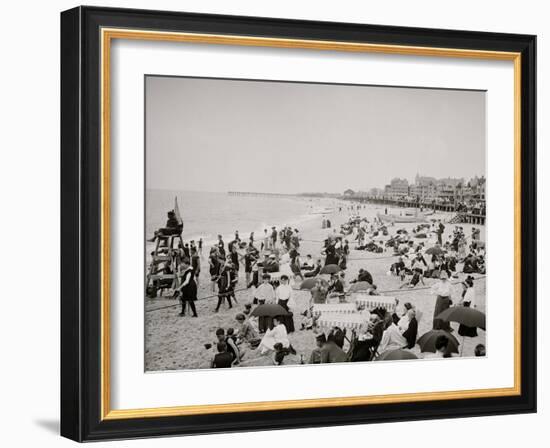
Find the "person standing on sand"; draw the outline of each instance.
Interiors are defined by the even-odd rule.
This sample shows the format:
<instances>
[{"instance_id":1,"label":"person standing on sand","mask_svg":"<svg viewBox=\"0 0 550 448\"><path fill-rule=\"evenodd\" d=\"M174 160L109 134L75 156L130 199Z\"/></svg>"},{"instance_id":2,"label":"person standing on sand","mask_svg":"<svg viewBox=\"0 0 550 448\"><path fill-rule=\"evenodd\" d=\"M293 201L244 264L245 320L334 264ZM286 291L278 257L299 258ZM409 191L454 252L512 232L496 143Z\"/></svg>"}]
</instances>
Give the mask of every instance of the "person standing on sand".
<instances>
[{"instance_id":1,"label":"person standing on sand","mask_svg":"<svg viewBox=\"0 0 550 448\"><path fill-rule=\"evenodd\" d=\"M261 245L261 250L268 250L269 246L269 239L270 239L267 228L263 230L265 231L264 232L263 239Z\"/></svg>"},{"instance_id":2,"label":"person standing on sand","mask_svg":"<svg viewBox=\"0 0 550 448\"><path fill-rule=\"evenodd\" d=\"M180 267L181 285L177 288L177 293L180 297L181 304L182 306L180 316L185 316L185 311L187 303L195 318L197 314L194 302L197 298L197 285L195 281L195 277L188 258L184 258L181 262Z\"/></svg>"},{"instance_id":3,"label":"person standing on sand","mask_svg":"<svg viewBox=\"0 0 550 448\"><path fill-rule=\"evenodd\" d=\"M463 288L462 299L459 304L465 307L469 307L476 308L476 304L474 282L474 277L468 275L464 282L462 284ZM461 323L458 330L458 334L462 336L473 337L477 336L477 327L469 327Z\"/></svg>"},{"instance_id":4,"label":"person standing on sand","mask_svg":"<svg viewBox=\"0 0 550 448\"><path fill-rule=\"evenodd\" d=\"M300 259L299 257L300 255L296 249L297 248L292 248L289 253L290 257L290 268L292 272L294 277L294 282L298 278L299 278L303 281L304 280L304 276L302 275L300 263Z\"/></svg>"},{"instance_id":5,"label":"person standing on sand","mask_svg":"<svg viewBox=\"0 0 550 448\"><path fill-rule=\"evenodd\" d=\"M251 287L251 278L254 266L257 261L256 253L253 248L251 248L252 243L250 243L249 247L248 247L244 256L245 278L247 288Z\"/></svg>"},{"instance_id":6,"label":"person standing on sand","mask_svg":"<svg viewBox=\"0 0 550 448\"><path fill-rule=\"evenodd\" d=\"M238 253L236 245L231 246L230 256L230 260L232 264L234 269L237 273L238 275L239 269L239 253Z\"/></svg>"},{"instance_id":7,"label":"person standing on sand","mask_svg":"<svg viewBox=\"0 0 550 448\"><path fill-rule=\"evenodd\" d=\"M211 278L211 287L213 293L216 289L216 285L220 272L220 268L221 262L220 264L219 255L216 246L212 246L209 257L209 271Z\"/></svg>"},{"instance_id":8,"label":"person standing on sand","mask_svg":"<svg viewBox=\"0 0 550 448\"><path fill-rule=\"evenodd\" d=\"M254 293L253 304L257 304L274 303L275 299L275 293L273 287L270 282L270 274L263 274L262 278L262 282L257 288Z\"/></svg>"},{"instance_id":9,"label":"person standing on sand","mask_svg":"<svg viewBox=\"0 0 550 448\"><path fill-rule=\"evenodd\" d=\"M436 232L437 234L437 238L439 245L442 245L442 236L444 232L445 228L444 224L440 221L442 220L438 220L438 226Z\"/></svg>"},{"instance_id":10,"label":"person standing on sand","mask_svg":"<svg viewBox=\"0 0 550 448\"><path fill-rule=\"evenodd\" d=\"M219 276L217 281L218 287L218 303L215 309L215 312L218 312L221 305L226 298L230 309L232 308L231 297L234 293L233 287L233 283L236 276L234 272L230 263L226 263L225 266L221 266L221 272Z\"/></svg>"},{"instance_id":11,"label":"person standing on sand","mask_svg":"<svg viewBox=\"0 0 550 448\"><path fill-rule=\"evenodd\" d=\"M219 254L221 257L225 258L226 253L225 250L225 245L223 240L222 235L218 235L218 239L217 246Z\"/></svg>"},{"instance_id":12,"label":"person standing on sand","mask_svg":"<svg viewBox=\"0 0 550 448\"><path fill-rule=\"evenodd\" d=\"M407 348L412 349L416 344L417 335L418 331L418 322L416 316L416 312L414 308L410 308L407 312L406 316L399 321L401 330L401 320L406 319L407 325L403 332L403 336L407 341Z\"/></svg>"},{"instance_id":13,"label":"person standing on sand","mask_svg":"<svg viewBox=\"0 0 550 448\"><path fill-rule=\"evenodd\" d=\"M194 246L191 250L191 266L193 270L194 275L197 286L198 287L201 268L200 258L195 247Z\"/></svg>"},{"instance_id":14,"label":"person standing on sand","mask_svg":"<svg viewBox=\"0 0 550 448\"><path fill-rule=\"evenodd\" d=\"M272 227L271 238L271 249L276 249L277 245L277 237L278 233L275 226Z\"/></svg>"},{"instance_id":15,"label":"person standing on sand","mask_svg":"<svg viewBox=\"0 0 550 448\"><path fill-rule=\"evenodd\" d=\"M433 330L444 330L451 333L454 330L450 327L450 323L437 318L438 315L447 309L452 305L451 294L451 285L448 280L448 276L445 271L441 271L439 282L432 286L432 293L437 296L433 318Z\"/></svg>"},{"instance_id":16,"label":"person standing on sand","mask_svg":"<svg viewBox=\"0 0 550 448\"><path fill-rule=\"evenodd\" d=\"M330 241L329 242L324 251L326 255L325 262L325 266L332 264L333 264L337 265L339 260L336 254L336 251L334 242Z\"/></svg>"},{"instance_id":17,"label":"person standing on sand","mask_svg":"<svg viewBox=\"0 0 550 448\"><path fill-rule=\"evenodd\" d=\"M199 238L198 245L198 252L201 258L202 258L203 241L203 239L201 238Z\"/></svg>"}]
</instances>

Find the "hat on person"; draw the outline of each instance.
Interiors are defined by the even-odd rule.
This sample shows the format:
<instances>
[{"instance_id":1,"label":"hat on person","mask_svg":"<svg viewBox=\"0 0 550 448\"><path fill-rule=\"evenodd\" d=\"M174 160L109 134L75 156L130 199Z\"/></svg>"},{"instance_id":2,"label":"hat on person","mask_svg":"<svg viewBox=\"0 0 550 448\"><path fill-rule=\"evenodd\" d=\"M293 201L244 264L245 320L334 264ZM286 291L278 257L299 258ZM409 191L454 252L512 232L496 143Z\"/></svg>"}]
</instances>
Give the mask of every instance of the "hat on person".
<instances>
[{"instance_id":1,"label":"hat on person","mask_svg":"<svg viewBox=\"0 0 550 448\"><path fill-rule=\"evenodd\" d=\"M239 312L236 316L236 320L241 321L245 320L245 318L244 314L240 313Z\"/></svg>"},{"instance_id":2,"label":"hat on person","mask_svg":"<svg viewBox=\"0 0 550 448\"><path fill-rule=\"evenodd\" d=\"M446 271L441 271L440 275L440 279L444 280L448 279L448 275Z\"/></svg>"},{"instance_id":3,"label":"hat on person","mask_svg":"<svg viewBox=\"0 0 550 448\"><path fill-rule=\"evenodd\" d=\"M273 254L272 254L268 256L270 257L268 258L272 258L274 259L277 257Z\"/></svg>"}]
</instances>

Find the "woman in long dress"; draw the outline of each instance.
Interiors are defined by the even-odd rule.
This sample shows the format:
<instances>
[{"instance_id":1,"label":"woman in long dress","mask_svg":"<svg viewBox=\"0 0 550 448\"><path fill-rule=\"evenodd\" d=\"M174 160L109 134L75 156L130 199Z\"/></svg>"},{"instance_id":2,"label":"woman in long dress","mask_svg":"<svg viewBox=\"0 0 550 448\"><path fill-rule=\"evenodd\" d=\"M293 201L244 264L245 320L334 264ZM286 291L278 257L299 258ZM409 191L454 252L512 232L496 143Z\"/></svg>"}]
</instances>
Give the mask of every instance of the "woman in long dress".
<instances>
[{"instance_id":1,"label":"woman in long dress","mask_svg":"<svg viewBox=\"0 0 550 448\"><path fill-rule=\"evenodd\" d=\"M325 261L325 266L333 264L337 265L339 260L339 258L336 254L336 249L334 243L330 242L329 243L325 249L326 258Z\"/></svg>"},{"instance_id":2,"label":"woman in long dress","mask_svg":"<svg viewBox=\"0 0 550 448\"><path fill-rule=\"evenodd\" d=\"M293 318L293 309L295 306L295 302L293 298L293 292L292 288L289 283L289 277L286 275L282 275L280 279L281 283L280 284L275 291L276 299L277 297L277 303L285 309L289 314L280 317L281 322L283 323L286 329L289 334L295 330Z\"/></svg>"},{"instance_id":3,"label":"woman in long dress","mask_svg":"<svg viewBox=\"0 0 550 448\"><path fill-rule=\"evenodd\" d=\"M260 352L262 355L274 350L274 345L277 343L281 343L283 347L288 349L290 347L290 343L285 325L284 325L281 320L279 316L273 318L273 328L267 330L259 346Z\"/></svg>"},{"instance_id":4,"label":"woman in long dress","mask_svg":"<svg viewBox=\"0 0 550 448\"><path fill-rule=\"evenodd\" d=\"M434 312L433 321L433 329L436 330L441 329L450 332L452 331L449 323L436 317L452 305L451 294L451 286L446 271L441 271L440 277L440 281L432 287L432 293L437 296Z\"/></svg>"},{"instance_id":5,"label":"woman in long dress","mask_svg":"<svg viewBox=\"0 0 550 448\"><path fill-rule=\"evenodd\" d=\"M466 256L467 243L465 237L462 235L459 240L458 247L458 252L459 260L463 260Z\"/></svg>"},{"instance_id":6,"label":"woman in long dress","mask_svg":"<svg viewBox=\"0 0 550 448\"><path fill-rule=\"evenodd\" d=\"M474 279L473 277L468 275L466 279L463 283L463 291L461 304L465 307L476 307L475 290L473 281ZM478 336L476 327L471 327L461 324L460 325L458 331L458 335L469 337L474 337Z\"/></svg>"},{"instance_id":7,"label":"woman in long dress","mask_svg":"<svg viewBox=\"0 0 550 448\"><path fill-rule=\"evenodd\" d=\"M184 258L179 266L180 272L180 278L181 284L177 290L181 303L181 309L180 316L185 316L186 307L188 306L191 312L193 317L197 317L196 307L194 302L197 300L197 286L193 269L191 267L189 258Z\"/></svg>"}]
</instances>

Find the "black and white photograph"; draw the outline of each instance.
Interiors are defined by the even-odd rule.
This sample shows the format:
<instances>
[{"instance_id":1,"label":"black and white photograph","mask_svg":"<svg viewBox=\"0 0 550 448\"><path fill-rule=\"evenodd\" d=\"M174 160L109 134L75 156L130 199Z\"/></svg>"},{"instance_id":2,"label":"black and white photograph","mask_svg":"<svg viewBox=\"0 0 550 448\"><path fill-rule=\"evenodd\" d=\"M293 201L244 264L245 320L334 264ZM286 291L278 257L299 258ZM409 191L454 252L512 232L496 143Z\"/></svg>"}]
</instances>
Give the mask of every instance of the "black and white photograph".
<instances>
[{"instance_id":1,"label":"black and white photograph","mask_svg":"<svg viewBox=\"0 0 550 448\"><path fill-rule=\"evenodd\" d=\"M424 359L483 358L488 355L486 317L487 236L486 231L486 91L406 87L147 75L145 79L145 218L144 240L145 372L219 368L277 367L333 363L393 361L420 362Z\"/></svg>"}]
</instances>

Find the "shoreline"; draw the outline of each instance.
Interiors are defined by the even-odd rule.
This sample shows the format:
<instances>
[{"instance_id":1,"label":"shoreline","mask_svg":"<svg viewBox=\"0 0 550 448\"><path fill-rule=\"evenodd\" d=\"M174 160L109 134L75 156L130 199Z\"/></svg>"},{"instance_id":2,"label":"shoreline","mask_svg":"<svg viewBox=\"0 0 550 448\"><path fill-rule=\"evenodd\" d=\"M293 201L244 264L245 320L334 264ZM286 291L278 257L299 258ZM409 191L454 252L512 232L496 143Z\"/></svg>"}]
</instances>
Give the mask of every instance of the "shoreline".
<instances>
[{"instance_id":1,"label":"shoreline","mask_svg":"<svg viewBox=\"0 0 550 448\"><path fill-rule=\"evenodd\" d=\"M298 197L288 197L288 199L310 204L311 200L316 202L311 205L312 210L287 220L274 223L258 223L255 230L242 229L238 229L241 241L248 242L250 233L254 231L255 245L260 245L264 234L264 229L268 229L269 234L273 225L278 229L287 226L298 229L302 234L302 229L309 229L311 222L335 212L334 211L326 212L320 211L327 209L331 204L334 208L340 206L344 207L344 201L330 198L320 198ZM151 259L150 253L155 249L155 243L145 241L145 252L146 270ZM185 233L185 225L182 234L182 240L186 243L193 241L197 242L202 236L192 232L188 237ZM203 256L206 250L217 243L217 238L203 239ZM220 233L225 244L234 239L235 233Z\"/></svg>"}]
</instances>

